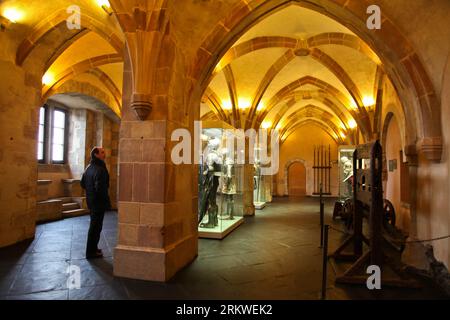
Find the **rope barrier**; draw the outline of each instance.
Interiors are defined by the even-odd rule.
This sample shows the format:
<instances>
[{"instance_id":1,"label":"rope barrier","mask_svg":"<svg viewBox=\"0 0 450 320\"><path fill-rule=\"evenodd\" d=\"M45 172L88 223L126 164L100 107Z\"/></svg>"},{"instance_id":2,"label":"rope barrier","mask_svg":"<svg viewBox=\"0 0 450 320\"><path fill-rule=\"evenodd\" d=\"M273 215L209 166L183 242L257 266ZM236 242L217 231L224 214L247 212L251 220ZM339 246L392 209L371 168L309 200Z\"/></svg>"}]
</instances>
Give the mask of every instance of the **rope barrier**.
<instances>
[{"instance_id":1,"label":"rope barrier","mask_svg":"<svg viewBox=\"0 0 450 320\"><path fill-rule=\"evenodd\" d=\"M439 237L423 240L419 240L400 241L396 241L394 240L392 241L400 244L415 243L420 243L436 241L447 239L449 239L450 238L450 234L446 236ZM351 233L338 229L332 226L328 226L333 230L339 232L346 235L351 235Z\"/></svg>"},{"instance_id":2,"label":"rope barrier","mask_svg":"<svg viewBox=\"0 0 450 320\"><path fill-rule=\"evenodd\" d=\"M330 228L331 229L335 231L339 232L346 235L351 235L351 233L332 227L334 226L329 226Z\"/></svg>"},{"instance_id":3,"label":"rope barrier","mask_svg":"<svg viewBox=\"0 0 450 320\"><path fill-rule=\"evenodd\" d=\"M417 243L430 242L435 241L442 240L450 238L450 235L446 235L448 236L444 236L430 239L424 240L412 240L406 241L403 243Z\"/></svg>"}]
</instances>

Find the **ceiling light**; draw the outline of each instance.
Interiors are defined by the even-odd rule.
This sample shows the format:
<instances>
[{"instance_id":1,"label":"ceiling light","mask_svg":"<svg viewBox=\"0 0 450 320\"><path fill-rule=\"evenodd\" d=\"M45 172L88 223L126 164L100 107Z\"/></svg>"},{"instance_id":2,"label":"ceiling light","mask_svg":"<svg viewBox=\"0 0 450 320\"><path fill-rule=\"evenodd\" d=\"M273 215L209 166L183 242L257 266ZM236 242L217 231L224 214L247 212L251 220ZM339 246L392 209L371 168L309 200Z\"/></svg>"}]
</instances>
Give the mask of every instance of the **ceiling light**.
<instances>
[{"instance_id":1,"label":"ceiling light","mask_svg":"<svg viewBox=\"0 0 450 320\"><path fill-rule=\"evenodd\" d=\"M238 107L243 110L247 109L251 107L251 103L250 99L243 98L239 98L238 103Z\"/></svg>"},{"instance_id":2,"label":"ceiling light","mask_svg":"<svg viewBox=\"0 0 450 320\"><path fill-rule=\"evenodd\" d=\"M225 110L232 110L232 104L230 100L224 100L226 101L222 101L222 108Z\"/></svg>"},{"instance_id":3,"label":"ceiling light","mask_svg":"<svg viewBox=\"0 0 450 320\"><path fill-rule=\"evenodd\" d=\"M55 79L53 74L49 72L47 72L42 78L42 83L44 86L48 86L54 83Z\"/></svg>"},{"instance_id":4,"label":"ceiling light","mask_svg":"<svg viewBox=\"0 0 450 320\"><path fill-rule=\"evenodd\" d=\"M340 135L342 139L345 139L346 138L346 134L344 132L340 132Z\"/></svg>"},{"instance_id":5,"label":"ceiling light","mask_svg":"<svg viewBox=\"0 0 450 320\"><path fill-rule=\"evenodd\" d=\"M111 6L108 0L96 0L98 5L103 8L103 9L108 15L112 15L113 11L111 10Z\"/></svg>"},{"instance_id":6,"label":"ceiling light","mask_svg":"<svg viewBox=\"0 0 450 320\"><path fill-rule=\"evenodd\" d=\"M350 101L350 107L353 109L358 109L358 105L356 103L352 98Z\"/></svg>"},{"instance_id":7,"label":"ceiling light","mask_svg":"<svg viewBox=\"0 0 450 320\"><path fill-rule=\"evenodd\" d=\"M262 123L261 128L263 129L267 129L271 128L272 124L271 122L267 121L266 121Z\"/></svg>"},{"instance_id":8,"label":"ceiling light","mask_svg":"<svg viewBox=\"0 0 450 320\"><path fill-rule=\"evenodd\" d=\"M348 124L349 128L353 129L357 127L357 124L355 120L354 119L350 119L352 120L349 120Z\"/></svg>"},{"instance_id":9,"label":"ceiling light","mask_svg":"<svg viewBox=\"0 0 450 320\"><path fill-rule=\"evenodd\" d=\"M23 19L24 15L25 14L21 11L15 8L8 8L3 11L3 17L9 20L10 22L15 23L16 23Z\"/></svg>"},{"instance_id":10,"label":"ceiling light","mask_svg":"<svg viewBox=\"0 0 450 320\"><path fill-rule=\"evenodd\" d=\"M265 107L265 106L264 102L261 102L258 104L257 111L262 111Z\"/></svg>"},{"instance_id":11,"label":"ceiling light","mask_svg":"<svg viewBox=\"0 0 450 320\"><path fill-rule=\"evenodd\" d=\"M365 96L364 98L363 96L363 105L366 107L370 107L374 105L375 105L375 101L373 97L369 96Z\"/></svg>"}]
</instances>

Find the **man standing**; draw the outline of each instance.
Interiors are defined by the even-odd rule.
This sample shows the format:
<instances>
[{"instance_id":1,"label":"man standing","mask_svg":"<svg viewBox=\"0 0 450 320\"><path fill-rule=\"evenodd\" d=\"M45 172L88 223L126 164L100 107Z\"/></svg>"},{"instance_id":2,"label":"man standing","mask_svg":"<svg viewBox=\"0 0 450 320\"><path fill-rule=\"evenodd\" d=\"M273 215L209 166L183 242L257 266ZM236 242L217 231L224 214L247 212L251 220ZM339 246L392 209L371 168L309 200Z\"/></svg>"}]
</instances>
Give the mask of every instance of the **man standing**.
<instances>
[{"instance_id":1,"label":"man standing","mask_svg":"<svg viewBox=\"0 0 450 320\"><path fill-rule=\"evenodd\" d=\"M86 258L88 259L104 257L98 246L102 229L104 216L105 212L111 208L108 190L109 188L109 174L105 164L105 150L101 147L95 147L91 152L91 160L82 177L81 182L82 188L86 190L87 205L90 210L91 217L86 250Z\"/></svg>"}]
</instances>

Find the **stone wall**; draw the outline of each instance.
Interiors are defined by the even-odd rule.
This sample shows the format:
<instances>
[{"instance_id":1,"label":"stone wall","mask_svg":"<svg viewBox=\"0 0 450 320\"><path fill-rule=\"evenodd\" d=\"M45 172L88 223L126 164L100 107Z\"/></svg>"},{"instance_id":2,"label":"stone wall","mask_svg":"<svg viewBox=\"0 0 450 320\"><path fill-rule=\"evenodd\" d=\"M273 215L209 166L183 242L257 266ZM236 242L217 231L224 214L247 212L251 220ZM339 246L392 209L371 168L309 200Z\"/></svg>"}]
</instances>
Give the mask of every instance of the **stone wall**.
<instances>
[{"instance_id":1,"label":"stone wall","mask_svg":"<svg viewBox=\"0 0 450 320\"><path fill-rule=\"evenodd\" d=\"M70 166L72 178L80 179L81 176L85 168L86 150L85 146L86 140L87 126L86 119L87 115L87 111L82 109L71 109L70 112L69 141L68 161Z\"/></svg>"},{"instance_id":2,"label":"stone wall","mask_svg":"<svg viewBox=\"0 0 450 320\"><path fill-rule=\"evenodd\" d=\"M404 205L397 199L396 211L406 219L409 233L413 238L426 239L448 235L450 231L450 204L448 196L450 191L449 176L450 171L448 158L449 138L450 134L448 125L450 108L450 77L445 76L442 85L442 107L441 111L444 143L442 161L438 163L429 161L424 154L420 152L419 145L406 146L407 136L411 134L407 131L407 127L400 102L396 94L396 90L390 82L386 81L384 88L382 118L381 128L386 127L386 120L389 113L393 114L399 127L401 148L406 156L406 162L408 160L410 181L409 187L410 191L410 203ZM433 247L436 258L448 267L450 260L450 240L441 240L430 243ZM450 71L450 59L447 66L446 76ZM384 144L390 137L381 137ZM418 251L412 255L421 255Z\"/></svg>"},{"instance_id":3,"label":"stone wall","mask_svg":"<svg viewBox=\"0 0 450 320\"><path fill-rule=\"evenodd\" d=\"M118 155L119 133L119 129L120 127L118 123L113 121L104 115L105 114L98 113L96 115L96 146L101 146L105 149L106 157L106 163L110 176L110 194L111 204L113 209L117 209L117 186L118 164Z\"/></svg>"},{"instance_id":4,"label":"stone wall","mask_svg":"<svg viewBox=\"0 0 450 320\"><path fill-rule=\"evenodd\" d=\"M71 169L70 165L60 165L42 164L38 164L38 180L50 180L53 182L49 186L49 191L48 193L49 199L64 197L64 187L62 181L64 179L68 179L72 178Z\"/></svg>"},{"instance_id":5,"label":"stone wall","mask_svg":"<svg viewBox=\"0 0 450 320\"><path fill-rule=\"evenodd\" d=\"M314 166L314 146L322 144L325 145L327 150L329 145L331 148L331 161L336 161L338 156L337 145L335 141L323 130L316 125L307 124L294 132L280 147L280 154L279 171L276 177L276 196L282 196L287 195L286 185L287 181L286 170L288 165L295 160L302 160L306 168L306 195L312 195L314 191L314 172L312 167ZM334 164L331 171L331 194L337 196L339 191L338 174L338 165Z\"/></svg>"},{"instance_id":6,"label":"stone wall","mask_svg":"<svg viewBox=\"0 0 450 320\"><path fill-rule=\"evenodd\" d=\"M401 166L404 159L400 157L402 149L401 136L399 127L396 119L394 116L390 121L388 127L385 145L383 147L386 155L387 175L386 187L384 189L384 198L389 199L395 208L396 216L396 226L407 233L409 232L410 220L410 212L404 208L410 204L406 203L402 203L401 194L401 188L404 187L401 183ZM389 161L396 161L396 167L389 169Z\"/></svg>"},{"instance_id":7,"label":"stone wall","mask_svg":"<svg viewBox=\"0 0 450 320\"><path fill-rule=\"evenodd\" d=\"M10 33L0 31L0 89L1 93L0 98L0 227L0 248L26 239L33 238L35 232L37 176L37 129L40 101L41 79L38 66L25 69L15 65L15 46Z\"/></svg>"}]
</instances>

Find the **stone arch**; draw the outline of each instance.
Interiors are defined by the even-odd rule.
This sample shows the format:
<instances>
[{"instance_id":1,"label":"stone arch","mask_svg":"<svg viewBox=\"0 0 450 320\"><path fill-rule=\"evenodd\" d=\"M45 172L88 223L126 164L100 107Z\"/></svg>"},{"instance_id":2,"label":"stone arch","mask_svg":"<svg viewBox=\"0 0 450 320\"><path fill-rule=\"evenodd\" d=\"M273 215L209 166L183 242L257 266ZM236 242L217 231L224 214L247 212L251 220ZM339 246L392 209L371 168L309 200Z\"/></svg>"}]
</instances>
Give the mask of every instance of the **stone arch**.
<instances>
[{"instance_id":1,"label":"stone arch","mask_svg":"<svg viewBox=\"0 0 450 320\"><path fill-rule=\"evenodd\" d=\"M396 109L392 104L388 104L386 107L385 112L386 110L386 116L384 117L382 127L380 140L383 147L386 145L388 128L392 120L394 119L396 120L400 130L400 137L402 146L402 150L405 150L406 144L406 137L405 139L406 134L405 130L406 130L401 121L401 115L399 115L397 110Z\"/></svg>"},{"instance_id":2,"label":"stone arch","mask_svg":"<svg viewBox=\"0 0 450 320\"><path fill-rule=\"evenodd\" d=\"M16 64L21 66L31 53L38 45L45 35L46 35L62 24L66 22L68 16L65 8L64 8L47 17L34 27L26 38L22 41L17 50L16 57ZM118 35L108 27L83 11L82 27L98 34L114 47L117 53L122 53L124 45L122 41ZM68 40L71 44L78 39L75 37Z\"/></svg>"},{"instance_id":3,"label":"stone arch","mask_svg":"<svg viewBox=\"0 0 450 320\"><path fill-rule=\"evenodd\" d=\"M122 62L123 60L121 55L117 54L109 55L109 54L91 58L80 62L68 68L56 76L55 82L50 86L45 86L43 89L43 98L47 97L53 93L60 86L70 79L72 79L78 75L91 71L95 75L103 80L107 79L106 80L106 85L111 87L111 92L120 106L120 91L115 86L112 81L107 75L102 72L94 71L98 67L107 64Z\"/></svg>"},{"instance_id":4,"label":"stone arch","mask_svg":"<svg viewBox=\"0 0 450 320\"><path fill-rule=\"evenodd\" d=\"M289 196L289 170L291 166L295 163L301 163L305 168L306 170L307 166L307 162L303 159L299 158L294 158L287 161L284 168L284 186L285 190L284 194L285 196Z\"/></svg>"},{"instance_id":5,"label":"stone arch","mask_svg":"<svg viewBox=\"0 0 450 320\"><path fill-rule=\"evenodd\" d=\"M312 92L314 91L301 91L286 97L286 101L278 110L274 116L273 127L276 127L283 118L286 113L299 102L303 100L309 99L313 99L322 103L332 111L332 114L336 116L348 130L347 117L337 105L327 97L327 93L320 91ZM261 123L261 121L257 123ZM267 115L264 116L267 117Z\"/></svg>"},{"instance_id":6,"label":"stone arch","mask_svg":"<svg viewBox=\"0 0 450 320\"><path fill-rule=\"evenodd\" d=\"M295 49L304 45L300 39L280 36L269 36L265 37L258 37L245 41L234 47L224 55L221 61L221 66L226 66L234 60L254 51L269 48L280 48ZM311 37L306 40L307 44L310 48L318 47L324 45L330 44L339 45L354 49L365 55L374 62L378 63L378 58L373 54L368 45L355 36L341 33L324 33ZM215 69L213 75L222 69L220 67Z\"/></svg>"},{"instance_id":7,"label":"stone arch","mask_svg":"<svg viewBox=\"0 0 450 320\"><path fill-rule=\"evenodd\" d=\"M382 29L375 33L367 29L366 24L367 14L365 9L370 5L369 0L351 0L344 2L339 0L311 1L298 0L250 1L241 0L233 8L228 16L218 22L206 38L197 52L196 57L190 68L189 75L191 79L191 105L195 107L207 85L207 81L220 60L242 34L258 21L273 13L290 5L299 5L319 12L345 25L366 42L379 57L386 69L386 73L393 83L402 104L408 128L407 144L415 145L418 141L422 151L427 158L432 161L440 161L442 150L442 130L440 121L440 104L429 76L419 57L408 39L404 37L389 18L385 17Z\"/></svg>"},{"instance_id":8,"label":"stone arch","mask_svg":"<svg viewBox=\"0 0 450 320\"><path fill-rule=\"evenodd\" d=\"M313 124L324 130L324 132L330 136L330 138L336 142L336 144L343 144L344 142L342 138L338 134L337 137L333 136L337 134L327 123L326 124L323 120L315 118L305 118L301 120L296 122L288 129L284 135L283 139L281 140L280 145L282 145L289 137L292 134L298 129L303 126L309 124Z\"/></svg>"},{"instance_id":9,"label":"stone arch","mask_svg":"<svg viewBox=\"0 0 450 320\"><path fill-rule=\"evenodd\" d=\"M111 113L114 113L116 117L121 117L120 108L119 110L120 105L117 105L116 99L112 95L93 85L85 82L81 82L73 80L69 80L52 92L53 93L46 98L50 98L55 95L62 94L78 94L90 97L98 101L105 106L107 106Z\"/></svg>"},{"instance_id":10,"label":"stone arch","mask_svg":"<svg viewBox=\"0 0 450 320\"><path fill-rule=\"evenodd\" d=\"M383 183L386 183L388 179L388 167L386 151L387 141L388 137L387 136L388 131L390 126L393 121L396 121L400 131L401 148L404 155L405 153L405 142L403 129L401 124L400 119L396 113L392 105L391 104L387 106L387 110L385 118L383 119L383 123L380 140L382 145L383 153L382 157L383 165ZM383 186L383 190L385 190L385 186ZM404 161L401 158L400 161Z\"/></svg>"},{"instance_id":11,"label":"stone arch","mask_svg":"<svg viewBox=\"0 0 450 320\"><path fill-rule=\"evenodd\" d=\"M387 132L392 119L394 119L394 113L392 112L388 112L386 115L385 120L384 118L382 133L381 138L381 142L382 146L384 146L386 145L387 137Z\"/></svg>"}]
</instances>

